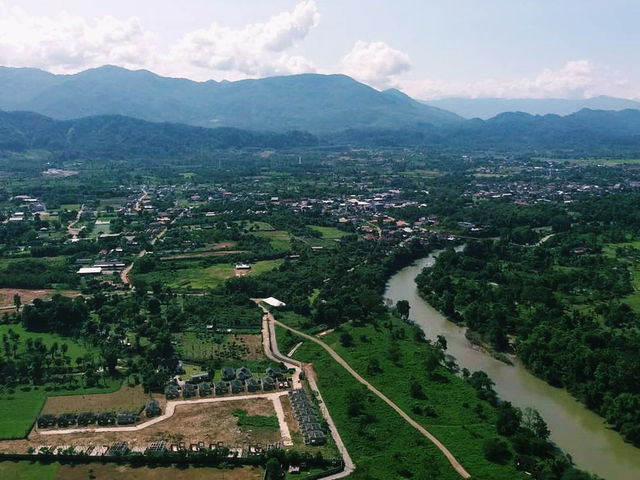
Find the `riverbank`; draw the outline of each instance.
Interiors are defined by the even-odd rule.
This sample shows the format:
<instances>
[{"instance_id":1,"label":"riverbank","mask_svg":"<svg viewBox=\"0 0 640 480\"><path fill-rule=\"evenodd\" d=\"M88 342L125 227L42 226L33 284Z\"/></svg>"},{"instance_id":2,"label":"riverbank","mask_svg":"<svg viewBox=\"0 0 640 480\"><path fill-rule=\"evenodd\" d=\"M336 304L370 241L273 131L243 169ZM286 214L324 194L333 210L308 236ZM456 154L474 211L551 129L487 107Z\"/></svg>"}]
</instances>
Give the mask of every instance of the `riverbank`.
<instances>
[{"instance_id":1,"label":"riverbank","mask_svg":"<svg viewBox=\"0 0 640 480\"><path fill-rule=\"evenodd\" d=\"M495 383L495 388L500 397L522 408L533 407L539 411L551 429L551 440L571 456L579 467L606 478L625 480L636 480L640 471L640 455L637 449L624 441L618 433L608 428L602 418L582 405L564 390L553 387L528 372L517 359L513 359L513 365L508 365L495 359L466 339L464 328L448 320L418 295L414 279L424 268L433 264L435 258L433 254L396 273L388 282L385 297L395 304L399 300L408 300L411 307L410 318L423 329L427 338L435 340L439 334L446 338L448 346L447 353L455 357L460 367L474 371L481 370L487 373Z\"/></svg>"}]
</instances>

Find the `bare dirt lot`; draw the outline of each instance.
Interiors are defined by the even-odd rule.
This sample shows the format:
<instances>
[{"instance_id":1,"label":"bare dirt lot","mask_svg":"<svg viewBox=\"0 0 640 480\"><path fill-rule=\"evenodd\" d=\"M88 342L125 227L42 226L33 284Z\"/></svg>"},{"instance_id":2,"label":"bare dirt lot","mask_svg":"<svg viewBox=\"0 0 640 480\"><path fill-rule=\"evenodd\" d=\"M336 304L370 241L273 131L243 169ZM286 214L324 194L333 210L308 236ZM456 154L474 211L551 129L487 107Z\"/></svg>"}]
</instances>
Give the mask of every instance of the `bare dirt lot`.
<instances>
[{"instance_id":1,"label":"bare dirt lot","mask_svg":"<svg viewBox=\"0 0 640 480\"><path fill-rule=\"evenodd\" d=\"M78 412L91 412L98 413L102 411L139 411L146 403L149 399L148 395L144 393L142 386L131 387L124 385L118 391L111 393L101 394L61 396L48 397L42 412L47 413L56 414ZM159 403L162 409L164 410L165 399L163 395L154 395L154 397Z\"/></svg>"},{"instance_id":2,"label":"bare dirt lot","mask_svg":"<svg viewBox=\"0 0 640 480\"><path fill-rule=\"evenodd\" d=\"M249 444L269 444L281 441L279 428L265 427L255 428L239 427L233 412L238 409L246 410L248 415L270 416L275 414L273 403L270 399L253 399L217 403L177 406L174 415L166 420L138 431L120 432L96 432L58 435L41 435L34 431L30 434L27 446L48 445L106 445L119 441L128 442L130 446L146 446L155 441L164 440L171 443L184 442L188 445L202 441L206 444L221 442L226 445ZM15 448L25 448L20 442L0 442L4 443L13 443Z\"/></svg>"},{"instance_id":3,"label":"bare dirt lot","mask_svg":"<svg viewBox=\"0 0 640 480\"><path fill-rule=\"evenodd\" d=\"M63 480L85 480L89 478L99 480L120 480L124 478L134 478L138 480L255 480L262 479L264 472L261 468L247 467L231 469L201 468L185 468L181 469L160 467L156 468L141 467L137 468L112 464L91 464L89 465L61 465L57 472L56 479Z\"/></svg>"}]
</instances>

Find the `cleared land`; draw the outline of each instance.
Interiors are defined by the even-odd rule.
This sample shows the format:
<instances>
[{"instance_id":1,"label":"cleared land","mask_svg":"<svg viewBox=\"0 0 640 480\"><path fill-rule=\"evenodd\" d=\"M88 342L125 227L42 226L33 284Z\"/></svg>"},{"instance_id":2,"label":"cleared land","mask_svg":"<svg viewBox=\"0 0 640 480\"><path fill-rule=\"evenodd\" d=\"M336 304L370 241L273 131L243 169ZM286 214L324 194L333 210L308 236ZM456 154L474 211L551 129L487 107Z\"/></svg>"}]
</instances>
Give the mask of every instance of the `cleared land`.
<instances>
[{"instance_id":1,"label":"cleared land","mask_svg":"<svg viewBox=\"0 0 640 480\"><path fill-rule=\"evenodd\" d=\"M260 422L254 417L271 417L276 415L272 400L261 398L242 400L176 406L175 414L169 418L138 431L93 432L58 435L42 435L34 431L29 437L29 445L46 445L52 444L85 445L90 444L97 445L108 444L118 441L126 441L132 446L145 446L155 441L163 440L174 442L196 443L202 441L206 444L211 443L222 442L227 445L248 444L270 444L281 441L281 435L277 422L265 421L265 425L255 426ZM239 425L239 417L232 415L239 410L246 412L245 418L251 418L250 425ZM14 448L24 448L25 442L15 442Z\"/></svg>"},{"instance_id":2,"label":"cleared land","mask_svg":"<svg viewBox=\"0 0 640 480\"><path fill-rule=\"evenodd\" d=\"M124 385L118 390L111 393L84 395L76 395L48 397L41 413L47 413L56 414L87 411L97 413L103 411L140 411L149 399L149 395L144 393L142 386L131 387ZM164 409L165 400L163 395L154 395Z\"/></svg>"}]
</instances>

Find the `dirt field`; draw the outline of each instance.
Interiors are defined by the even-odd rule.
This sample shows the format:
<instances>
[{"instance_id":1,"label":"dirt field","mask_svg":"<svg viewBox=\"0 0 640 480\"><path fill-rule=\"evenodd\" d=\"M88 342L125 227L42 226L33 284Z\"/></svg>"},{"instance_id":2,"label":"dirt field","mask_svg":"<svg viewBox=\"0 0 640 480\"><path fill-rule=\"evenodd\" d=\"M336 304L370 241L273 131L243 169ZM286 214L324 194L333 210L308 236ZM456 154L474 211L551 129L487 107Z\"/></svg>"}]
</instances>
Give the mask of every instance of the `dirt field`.
<instances>
[{"instance_id":1,"label":"dirt field","mask_svg":"<svg viewBox=\"0 0 640 480\"><path fill-rule=\"evenodd\" d=\"M126 441L131 446L145 446L154 441L163 440L173 443L184 442L188 445L202 441L206 444L220 442L229 445L262 443L260 444L278 443L281 439L279 428L264 428L254 429L237 427L237 420L233 413L237 409L247 410L248 415L274 415L275 411L271 399L252 399L217 403L193 405L178 405L175 414L166 420L138 431L122 432L96 432L61 435L41 435L34 431L30 434L27 446L42 445L99 445L108 444L118 441ZM20 442L0 442L0 449L3 443L13 443L15 448L25 448Z\"/></svg>"},{"instance_id":2,"label":"dirt field","mask_svg":"<svg viewBox=\"0 0 640 480\"><path fill-rule=\"evenodd\" d=\"M127 410L132 411L139 411L142 406L149 400L149 396L144 393L142 386L130 387L123 385L118 391L106 394L79 395L48 397L42 412L47 413L55 414L87 411L97 413L108 410L117 411ZM154 398L159 402L164 411L165 397L162 395L154 395Z\"/></svg>"},{"instance_id":3,"label":"dirt field","mask_svg":"<svg viewBox=\"0 0 640 480\"><path fill-rule=\"evenodd\" d=\"M295 433L300 433L299 426L295 418L295 415L292 408L289 396L281 396L281 402L285 416L285 420L287 424L292 435Z\"/></svg>"},{"instance_id":4,"label":"dirt field","mask_svg":"<svg viewBox=\"0 0 640 480\"><path fill-rule=\"evenodd\" d=\"M57 293L65 296L74 297L81 295L76 291L61 291L48 289L33 290L29 289L0 288L0 311L7 310L11 310L15 309L13 301L14 294L20 295L22 304L24 305L32 302L36 298L41 298L46 299L50 298Z\"/></svg>"},{"instance_id":5,"label":"dirt field","mask_svg":"<svg viewBox=\"0 0 640 480\"><path fill-rule=\"evenodd\" d=\"M141 467L137 468L112 464L91 464L89 465L61 465L55 478L61 480L85 480L89 479L104 480L117 480L133 478L137 480L255 480L262 479L264 472L261 468L249 467L230 469L202 468L187 468L183 469L162 467L156 468Z\"/></svg>"},{"instance_id":6,"label":"dirt field","mask_svg":"<svg viewBox=\"0 0 640 480\"><path fill-rule=\"evenodd\" d=\"M261 334L238 334L237 336L245 343L249 350L249 351L245 358L248 360L265 360L264 348L262 342L262 338Z\"/></svg>"}]
</instances>

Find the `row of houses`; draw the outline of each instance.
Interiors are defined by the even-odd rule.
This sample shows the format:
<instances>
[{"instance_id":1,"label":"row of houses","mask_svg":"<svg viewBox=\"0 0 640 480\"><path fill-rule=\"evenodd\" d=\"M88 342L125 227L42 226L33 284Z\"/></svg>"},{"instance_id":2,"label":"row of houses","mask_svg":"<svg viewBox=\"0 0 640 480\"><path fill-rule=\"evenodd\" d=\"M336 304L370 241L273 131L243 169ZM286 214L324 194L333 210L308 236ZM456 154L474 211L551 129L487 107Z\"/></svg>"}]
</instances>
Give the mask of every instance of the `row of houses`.
<instances>
[{"instance_id":1,"label":"row of houses","mask_svg":"<svg viewBox=\"0 0 640 480\"><path fill-rule=\"evenodd\" d=\"M235 378L230 381L225 381L221 380L214 382L202 381L198 383L193 383L187 382L182 387L174 383L170 384L165 387L165 396L167 400L174 400L178 399L182 396L183 399L190 399L197 396L204 397L212 395L238 394L246 392L271 391L277 388L287 388L289 384L285 381L277 382L273 377L265 377L260 379L250 378L246 380Z\"/></svg>"},{"instance_id":2,"label":"row of houses","mask_svg":"<svg viewBox=\"0 0 640 480\"><path fill-rule=\"evenodd\" d=\"M47 414L43 414L38 417L36 422L38 427L42 429L55 427L64 428L75 426L79 426L83 427L91 425L106 426L117 426L132 425L140 422L140 416L138 412L126 411L119 412L107 411L96 414L91 412L71 413L63 413L59 415ZM161 415L162 411L157 401L151 400L145 405L144 412L146 417L151 418Z\"/></svg>"},{"instance_id":3,"label":"row of houses","mask_svg":"<svg viewBox=\"0 0 640 480\"><path fill-rule=\"evenodd\" d=\"M291 403L293 409L304 440L305 444L310 445L322 445L326 443L326 436L320 425L315 409L312 406L304 389L294 389L289 392L289 396Z\"/></svg>"}]
</instances>

